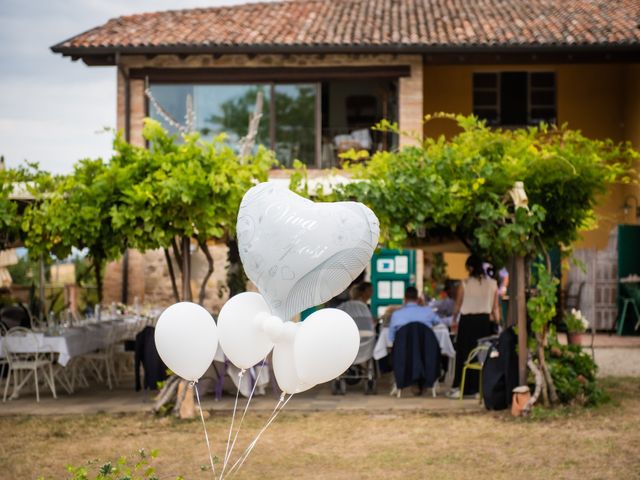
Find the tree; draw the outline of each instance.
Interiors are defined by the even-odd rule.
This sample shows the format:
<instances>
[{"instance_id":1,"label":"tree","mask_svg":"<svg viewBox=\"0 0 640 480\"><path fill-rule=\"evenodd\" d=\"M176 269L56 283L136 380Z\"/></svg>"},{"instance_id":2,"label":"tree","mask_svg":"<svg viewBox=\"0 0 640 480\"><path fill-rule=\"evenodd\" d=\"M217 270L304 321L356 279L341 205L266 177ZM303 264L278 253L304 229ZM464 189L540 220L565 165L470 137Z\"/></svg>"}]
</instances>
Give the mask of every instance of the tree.
<instances>
[{"instance_id":1,"label":"tree","mask_svg":"<svg viewBox=\"0 0 640 480\"><path fill-rule=\"evenodd\" d=\"M582 229L588 226L594 217L593 207L612 182L632 182L637 175L632 167L640 156L629 144L589 139L565 126L556 127L542 126L511 130L491 129L474 117L440 114L426 119L447 118L456 121L461 132L451 139L415 137L418 145L406 147L396 152L378 152L367 163L355 163L347 168L358 181L339 188L330 195L331 199L354 199L369 205L380 220L382 242L391 246L408 245L417 240L417 232L426 231L427 240L437 241L446 238L456 237L470 249L501 268L511 258L518 266L518 295L514 295L519 328L525 331L525 263L542 254L548 264L547 248L562 246L566 255ZM538 297L529 301L529 312L534 320L537 359L546 383L543 394L553 400L554 388L544 357L549 331L549 323L555 312L555 285L548 267L538 271ZM518 206L511 201L509 193L517 181L523 182L528 196L528 206ZM526 337L520 335L521 381L526 373ZM384 121L375 128L401 134L397 125ZM304 174L292 178L294 187L305 190ZM359 152L351 152L348 158L355 161L360 160Z\"/></svg>"},{"instance_id":2,"label":"tree","mask_svg":"<svg viewBox=\"0 0 640 480\"><path fill-rule=\"evenodd\" d=\"M225 143L225 135L218 135L210 142L201 140L198 133L184 134L181 139L166 132L157 121L146 119L143 134L150 148L135 147L117 136L114 146L116 153L112 160L113 167L124 170L132 180L122 192L121 201L110 209L115 227L122 230L131 247L142 250L164 248L176 302L180 300L171 255L182 271L183 285L191 285L188 258L192 239L207 258L209 268L200 286L198 300L203 303L207 282L215 268L207 244L210 239L224 240L234 234L238 208L243 195L255 182L266 180L269 168L275 163L272 153L260 147L256 154L241 160L229 145ZM190 288L186 287L182 300L189 300Z\"/></svg>"},{"instance_id":3,"label":"tree","mask_svg":"<svg viewBox=\"0 0 640 480\"><path fill-rule=\"evenodd\" d=\"M81 250L86 248L91 259L97 288L99 302L102 302L102 274L106 262L119 258L127 247L127 237L112 222L111 214L112 208L121 202L121 192L131 180L126 171L106 163L99 159L85 159L76 163L72 174L63 177L53 188L42 195L32 206L25 211L22 227L26 235L25 244L32 253L48 256L52 254L61 259L70 256L73 247Z\"/></svg>"}]
</instances>

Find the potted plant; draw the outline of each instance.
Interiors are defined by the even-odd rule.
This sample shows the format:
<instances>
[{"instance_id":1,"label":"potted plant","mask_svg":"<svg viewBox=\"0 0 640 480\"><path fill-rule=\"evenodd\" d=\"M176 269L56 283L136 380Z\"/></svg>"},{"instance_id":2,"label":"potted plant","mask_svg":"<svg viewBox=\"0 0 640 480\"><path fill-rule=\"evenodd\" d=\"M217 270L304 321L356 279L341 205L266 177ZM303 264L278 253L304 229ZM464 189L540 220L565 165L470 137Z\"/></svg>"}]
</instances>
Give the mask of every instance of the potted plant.
<instances>
[{"instance_id":1,"label":"potted plant","mask_svg":"<svg viewBox=\"0 0 640 480\"><path fill-rule=\"evenodd\" d=\"M567 332L568 344L573 345L581 345L581 340L582 334L589 328L589 324L585 317L582 314L580 310L575 309L571 309L570 313L565 313L564 322L567 328Z\"/></svg>"}]
</instances>

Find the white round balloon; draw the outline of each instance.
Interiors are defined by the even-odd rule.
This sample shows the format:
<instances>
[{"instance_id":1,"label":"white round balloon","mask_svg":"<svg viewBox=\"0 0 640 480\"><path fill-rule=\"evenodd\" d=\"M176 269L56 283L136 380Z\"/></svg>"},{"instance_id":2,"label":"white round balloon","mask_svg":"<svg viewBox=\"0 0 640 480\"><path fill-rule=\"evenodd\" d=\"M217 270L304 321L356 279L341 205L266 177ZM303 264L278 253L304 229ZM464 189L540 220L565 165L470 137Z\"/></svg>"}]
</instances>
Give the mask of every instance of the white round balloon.
<instances>
[{"instance_id":1,"label":"white round balloon","mask_svg":"<svg viewBox=\"0 0 640 480\"><path fill-rule=\"evenodd\" d=\"M168 368L184 379L192 381L196 381L202 376L212 363L218 344L218 332L215 321L208 311L198 304L187 302L180 302L169 307L159 316L154 335L156 347L161 358Z\"/></svg>"},{"instance_id":2,"label":"white round balloon","mask_svg":"<svg viewBox=\"0 0 640 480\"><path fill-rule=\"evenodd\" d=\"M243 369L248 369L262 361L273 347L272 333L274 320L270 313L269 307L262 296L254 292L244 292L233 297L225 303L218 316L218 327L220 342L223 352L236 367ZM270 327L265 329L264 321Z\"/></svg>"},{"instance_id":3,"label":"white round balloon","mask_svg":"<svg viewBox=\"0 0 640 480\"><path fill-rule=\"evenodd\" d=\"M360 344L359 332L355 322L348 314L341 310L328 308L313 313L302 322L295 338L294 347L294 357L296 370L302 381L311 384L320 384L331 380L339 376L350 367L357 355Z\"/></svg>"},{"instance_id":4,"label":"white round balloon","mask_svg":"<svg viewBox=\"0 0 640 480\"><path fill-rule=\"evenodd\" d=\"M377 244L379 233L379 222L374 213L363 204L354 202L315 203L271 182L265 182L251 188L244 196L240 206L237 223L239 252L246 273L265 298L273 314L286 321L305 309L325 302L344 290L366 267Z\"/></svg>"},{"instance_id":5,"label":"white round balloon","mask_svg":"<svg viewBox=\"0 0 640 480\"><path fill-rule=\"evenodd\" d=\"M292 322L285 322L284 327L284 331L275 346L273 352L272 359L274 374L279 387L285 393L289 394L300 393L315 386L302 381L299 377L296 369L294 357L294 341L300 325Z\"/></svg>"}]
</instances>

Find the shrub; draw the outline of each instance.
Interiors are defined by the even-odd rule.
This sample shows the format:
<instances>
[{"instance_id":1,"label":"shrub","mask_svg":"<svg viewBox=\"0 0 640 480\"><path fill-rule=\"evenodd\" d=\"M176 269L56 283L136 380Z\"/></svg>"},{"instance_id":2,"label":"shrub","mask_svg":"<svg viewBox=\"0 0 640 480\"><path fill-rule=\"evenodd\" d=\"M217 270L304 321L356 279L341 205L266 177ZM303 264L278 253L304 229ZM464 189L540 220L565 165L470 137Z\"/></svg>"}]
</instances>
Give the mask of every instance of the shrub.
<instances>
[{"instance_id":1,"label":"shrub","mask_svg":"<svg viewBox=\"0 0 640 480\"><path fill-rule=\"evenodd\" d=\"M559 398L563 403L590 406L598 405L606 400L606 396L601 388L597 386L596 378L597 366L589 354L584 352L581 346L574 345L553 345L547 351L547 361Z\"/></svg>"}]
</instances>

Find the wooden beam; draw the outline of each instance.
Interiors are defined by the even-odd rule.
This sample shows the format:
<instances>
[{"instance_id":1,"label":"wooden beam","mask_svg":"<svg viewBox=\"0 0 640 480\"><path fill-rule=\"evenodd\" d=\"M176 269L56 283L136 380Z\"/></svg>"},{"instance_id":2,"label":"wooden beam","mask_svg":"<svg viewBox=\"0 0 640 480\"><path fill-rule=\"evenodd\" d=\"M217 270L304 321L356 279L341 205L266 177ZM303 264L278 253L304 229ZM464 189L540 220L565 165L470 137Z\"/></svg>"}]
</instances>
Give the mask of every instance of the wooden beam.
<instances>
[{"instance_id":1,"label":"wooden beam","mask_svg":"<svg viewBox=\"0 0 640 480\"><path fill-rule=\"evenodd\" d=\"M130 70L130 78L135 79L144 79L148 77L150 82L155 83L226 83L249 82L292 82L309 81L316 82L326 80L347 79L395 78L411 76L410 66L400 65L360 67L306 67L298 68L294 67L216 68L143 68Z\"/></svg>"}]
</instances>

